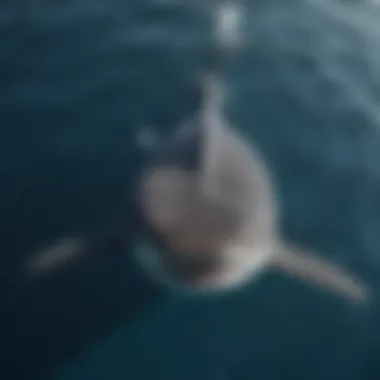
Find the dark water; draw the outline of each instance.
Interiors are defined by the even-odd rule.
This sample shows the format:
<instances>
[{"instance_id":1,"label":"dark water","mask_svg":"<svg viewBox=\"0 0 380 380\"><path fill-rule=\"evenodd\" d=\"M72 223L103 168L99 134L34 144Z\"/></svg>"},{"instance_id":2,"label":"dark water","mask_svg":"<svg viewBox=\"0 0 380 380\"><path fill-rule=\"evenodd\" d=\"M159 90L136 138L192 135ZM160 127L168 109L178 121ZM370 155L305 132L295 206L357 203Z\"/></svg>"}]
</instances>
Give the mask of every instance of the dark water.
<instances>
[{"instance_id":1,"label":"dark water","mask_svg":"<svg viewBox=\"0 0 380 380\"><path fill-rule=\"evenodd\" d=\"M345 1L321 0L318 7L308 0L259 0L247 2L245 31L248 45L225 76L231 94L228 114L260 146L277 181L284 233L296 241L318 249L361 274L375 289L375 302L363 310L279 276L269 275L253 286L236 294L210 300L171 299L145 280L125 255L83 264L52 279L30 285L19 273L23 260L29 252L44 243L67 234L101 228L118 212L138 168L138 154L134 138L140 124L152 124L161 132L171 130L188 111L187 87L205 61L201 53L209 23L203 12L213 6L207 1L80 0L76 1L15 2L0 6L0 146L1 306L2 380L60 379L65 380L167 379L193 379L370 380L379 378L380 331L378 293L380 286L380 128L379 8L368 1Z\"/></svg>"}]
</instances>

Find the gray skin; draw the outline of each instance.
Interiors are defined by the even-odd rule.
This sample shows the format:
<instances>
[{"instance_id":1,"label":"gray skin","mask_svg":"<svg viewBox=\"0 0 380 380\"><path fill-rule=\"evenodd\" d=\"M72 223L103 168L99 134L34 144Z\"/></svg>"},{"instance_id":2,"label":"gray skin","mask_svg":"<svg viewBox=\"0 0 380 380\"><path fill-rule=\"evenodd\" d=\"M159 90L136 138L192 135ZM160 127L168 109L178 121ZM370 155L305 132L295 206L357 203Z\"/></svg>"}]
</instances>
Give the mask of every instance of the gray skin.
<instances>
[{"instance_id":1,"label":"gray skin","mask_svg":"<svg viewBox=\"0 0 380 380\"><path fill-rule=\"evenodd\" d=\"M153 146L136 185L134 202L138 219L135 238L140 246L135 252L136 258L150 277L171 289L195 293L227 291L241 286L270 267L274 267L307 283L315 284L329 291L354 300L366 300L369 294L368 288L355 276L316 255L284 242L277 230L277 209L269 174L259 154L236 129L229 125L222 114L223 102L223 88L213 75L206 75L199 86L197 111L179 127L176 133L167 141ZM127 235L127 229L122 226L94 237L66 239L38 253L28 264L29 271L34 274L49 273L51 269L81 256L89 257L101 251L105 254L109 247L121 246Z\"/></svg>"},{"instance_id":2,"label":"gray skin","mask_svg":"<svg viewBox=\"0 0 380 380\"><path fill-rule=\"evenodd\" d=\"M203 85L200 106L195 115L184 122L172 139L165 147L161 147L153 154L151 162L140 178L138 199L142 217L147 225L152 226L156 234L160 236L160 243L146 244L137 257L155 278L164 282L194 291L224 290L247 279L262 261L267 261L273 250L269 248L274 240L276 223L274 203L271 199L270 181L266 179L267 173L259 156L238 133L226 125L220 113L223 100L223 92L217 80L211 76L206 76ZM264 252L255 256L251 248L254 241L254 248Z\"/></svg>"},{"instance_id":3,"label":"gray skin","mask_svg":"<svg viewBox=\"0 0 380 380\"><path fill-rule=\"evenodd\" d=\"M198 148L197 161L193 158L192 167L186 159L186 149L179 149L169 160L170 153L165 155L165 161L158 153L154 158L154 163L143 174L139 187L140 209L144 219L161 237L163 244L145 248L137 257L154 278L172 287L197 293L232 289L240 286L269 267L273 267L307 282L316 284L332 292L357 300L368 299L368 288L355 276L311 253L284 242L277 230L277 209L269 173L259 154L236 129L229 125L222 114L223 92L220 84L214 76L206 76L203 85L202 104L195 117L186 121L173 140L174 146L193 143Z\"/></svg>"}]
</instances>

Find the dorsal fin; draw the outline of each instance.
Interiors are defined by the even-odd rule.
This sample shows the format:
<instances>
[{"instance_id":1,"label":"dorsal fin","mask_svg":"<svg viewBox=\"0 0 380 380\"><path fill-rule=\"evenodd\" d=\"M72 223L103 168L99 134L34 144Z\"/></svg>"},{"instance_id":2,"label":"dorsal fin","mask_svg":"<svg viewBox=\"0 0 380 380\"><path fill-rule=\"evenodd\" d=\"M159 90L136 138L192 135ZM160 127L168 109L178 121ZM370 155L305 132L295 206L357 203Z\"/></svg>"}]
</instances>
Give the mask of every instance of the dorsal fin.
<instances>
[{"instance_id":1,"label":"dorsal fin","mask_svg":"<svg viewBox=\"0 0 380 380\"><path fill-rule=\"evenodd\" d=\"M222 117L226 94L224 85L213 72L206 72L202 77L199 84L200 90L199 88L200 95L198 115L197 119L204 128L214 128L221 127L223 123L216 123L216 121L220 121Z\"/></svg>"},{"instance_id":2,"label":"dorsal fin","mask_svg":"<svg viewBox=\"0 0 380 380\"><path fill-rule=\"evenodd\" d=\"M223 143L222 145L223 132L227 124L223 118L223 106L225 95L223 85L213 73L208 73L204 75L200 84L201 99L195 123L198 124L201 130L202 138L201 163L198 177L201 191L211 196L215 191L215 189L218 185L217 175L223 152Z\"/></svg>"}]
</instances>

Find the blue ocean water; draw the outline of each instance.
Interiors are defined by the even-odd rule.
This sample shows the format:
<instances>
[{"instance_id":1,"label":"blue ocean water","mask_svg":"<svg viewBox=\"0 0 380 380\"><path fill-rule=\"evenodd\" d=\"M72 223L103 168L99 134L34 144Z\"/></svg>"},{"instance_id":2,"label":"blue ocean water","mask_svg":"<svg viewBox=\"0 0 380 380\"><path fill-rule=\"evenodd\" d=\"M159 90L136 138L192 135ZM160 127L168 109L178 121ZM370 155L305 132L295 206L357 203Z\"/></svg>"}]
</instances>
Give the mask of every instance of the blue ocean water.
<instances>
[{"instance_id":1,"label":"blue ocean water","mask_svg":"<svg viewBox=\"0 0 380 380\"><path fill-rule=\"evenodd\" d=\"M130 262L130 254L86 264L42 282L30 283L19 272L26 255L44 243L69 234L106 226L119 210L139 165L135 136L141 125L152 125L161 133L169 131L188 113L188 86L204 63L203 46L210 27L208 14L216 3L211 1L81 0L75 1L26 2L22 1L0 5L0 139L1 311L1 337L4 347L1 379L101 380L116 379L208 379L370 380L379 378L380 329L378 300L380 264L380 208L379 29L380 7L369 1L256 0L243 2L246 18L244 29L246 45L224 78L230 92L227 114L260 148L275 178L282 215L281 225L286 237L319 250L362 275L374 289L374 302L368 307L360 308L272 273L240 292L213 299L197 300L168 296L147 281Z\"/></svg>"}]
</instances>

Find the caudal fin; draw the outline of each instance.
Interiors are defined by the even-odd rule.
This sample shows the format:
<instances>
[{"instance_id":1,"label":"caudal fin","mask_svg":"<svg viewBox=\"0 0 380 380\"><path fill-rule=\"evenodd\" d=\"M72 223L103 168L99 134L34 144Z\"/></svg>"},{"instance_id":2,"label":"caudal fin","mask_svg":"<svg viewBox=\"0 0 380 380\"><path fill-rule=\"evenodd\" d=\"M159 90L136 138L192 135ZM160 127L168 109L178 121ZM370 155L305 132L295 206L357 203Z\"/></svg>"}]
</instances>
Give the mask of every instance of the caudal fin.
<instances>
[{"instance_id":1,"label":"caudal fin","mask_svg":"<svg viewBox=\"0 0 380 380\"><path fill-rule=\"evenodd\" d=\"M273 263L274 267L278 268L285 273L289 274L305 282L316 285L336 294L357 301L367 301L370 297L370 289L361 279L328 261L311 253L290 245L284 245L278 255L274 258Z\"/></svg>"},{"instance_id":2,"label":"caudal fin","mask_svg":"<svg viewBox=\"0 0 380 380\"><path fill-rule=\"evenodd\" d=\"M221 116L226 98L226 94L225 87L220 78L220 68L225 66L226 63L233 54L239 44L240 38L240 27L242 12L241 8L236 1L229 1L222 1L216 8L214 14L214 32L213 45L210 49L209 55L212 57L207 68L201 78L199 85L199 100L198 100L200 111L201 124L208 128L215 128L223 126L223 123L216 123Z\"/></svg>"},{"instance_id":3,"label":"caudal fin","mask_svg":"<svg viewBox=\"0 0 380 380\"><path fill-rule=\"evenodd\" d=\"M238 2L229 0L223 0L214 8L212 20L213 21L212 30L211 46L207 49L206 54L208 58L207 68L203 72L194 92L195 96L196 112L195 124L201 128L203 137L202 146L202 165L199 177L201 188L206 194L212 195L217 192L215 188L217 180L217 171L224 153L223 147L223 132L227 123L223 115L223 111L226 100L227 94L224 83L221 80L221 73L227 65L239 46L240 38L240 27L242 15L242 9Z\"/></svg>"}]
</instances>

